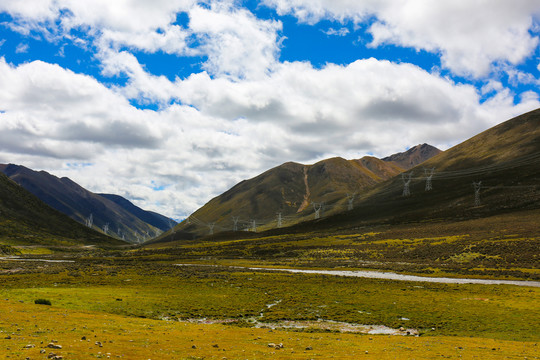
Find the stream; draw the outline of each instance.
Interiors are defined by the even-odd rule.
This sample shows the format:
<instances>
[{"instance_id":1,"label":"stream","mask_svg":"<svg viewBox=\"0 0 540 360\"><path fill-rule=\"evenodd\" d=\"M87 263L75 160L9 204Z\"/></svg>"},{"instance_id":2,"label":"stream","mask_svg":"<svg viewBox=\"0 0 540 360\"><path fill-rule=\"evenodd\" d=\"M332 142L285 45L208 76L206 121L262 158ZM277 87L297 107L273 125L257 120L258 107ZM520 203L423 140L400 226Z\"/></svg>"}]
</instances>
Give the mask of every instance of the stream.
<instances>
[{"instance_id":1,"label":"stream","mask_svg":"<svg viewBox=\"0 0 540 360\"><path fill-rule=\"evenodd\" d=\"M429 277L399 274L391 272L373 271L355 271L333 270L304 270L298 269L276 268L243 267L233 266L228 266L232 268L239 268L251 270L268 271L276 271L296 273L329 275L336 276L355 277L404 281L457 284L471 284L494 285L510 285L536 287L540 287L540 281L507 280L485 279L457 278L437 277ZM178 266L217 266L215 265L177 264L175 264Z\"/></svg>"}]
</instances>

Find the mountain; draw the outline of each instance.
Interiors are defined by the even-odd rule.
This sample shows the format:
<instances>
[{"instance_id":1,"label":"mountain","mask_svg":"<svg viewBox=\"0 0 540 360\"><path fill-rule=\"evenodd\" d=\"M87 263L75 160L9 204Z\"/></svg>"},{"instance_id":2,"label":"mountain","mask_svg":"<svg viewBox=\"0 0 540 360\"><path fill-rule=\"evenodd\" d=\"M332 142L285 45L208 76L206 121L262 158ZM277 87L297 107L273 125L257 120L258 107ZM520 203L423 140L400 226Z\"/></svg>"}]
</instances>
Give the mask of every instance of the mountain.
<instances>
[{"instance_id":1,"label":"mountain","mask_svg":"<svg viewBox=\"0 0 540 360\"><path fill-rule=\"evenodd\" d=\"M80 245L125 245L126 243L120 240L114 239L78 223L60 212L53 209L2 173L0 173L0 245L34 245L57 246Z\"/></svg>"},{"instance_id":2,"label":"mountain","mask_svg":"<svg viewBox=\"0 0 540 360\"><path fill-rule=\"evenodd\" d=\"M188 220L176 227L174 232L183 231L201 236L218 231L249 229L263 230L280 224L284 227L313 217L315 211L322 215L346 210L348 206L348 197L356 196L377 184L402 172L402 168L393 163L367 156L357 160L347 160L337 157L324 160L312 165L307 165L291 162L286 163L269 170L254 178L240 182L229 190L211 200L191 215ZM173 233L169 232L162 237L166 238Z\"/></svg>"},{"instance_id":3,"label":"mountain","mask_svg":"<svg viewBox=\"0 0 540 360\"><path fill-rule=\"evenodd\" d=\"M449 219L458 220L496 216L518 212L537 211L540 207L540 108L509 120L483 132L439 154L402 174L377 185L360 197L354 206L355 210L305 226L326 228L335 227L355 227L376 223L388 224ZM427 190L428 179L431 175L431 190ZM432 177L429 169L434 169Z\"/></svg>"},{"instance_id":4,"label":"mountain","mask_svg":"<svg viewBox=\"0 0 540 360\"><path fill-rule=\"evenodd\" d=\"M151 218L153 223L163 226L163 219L150 213L146 213L141 209L130 203L125 199L113 196L103 196L90 192L68 178L59 178L44 171L35 171L19 165L7 164L9 165L0 165L0 171L29 191L51 207L67 215L78 222L85 224L91 219L91 227L104 231L113 236L133 242L138 242L148 237L156 236L162 231L159 227L147 222L139 217Z\"/></svg>"},{"instance_id":5,"label":"mountain","mask_svg":"<svg viewBox=\"0 0 540 360\"><path fill-rule=\"evenodd\" d=\"M257 208L266 210L267 217L267 227L258 226L257 231L272 229L272 233L280 234L313 231L333 231L337 229L355 229L372 224L388 225L426 221L451 221L475 218L483 218L519 212L537 213L540 206L540 108L502 123L475 136L403 172L396 162L407 158L399 154L379 161L388 166L394 166L395 172L390 172L376 180L373 176L370 183L363 183L355 178L365 167L357 167L364 159L349 161L337 158L325 160L310 166L288 163L273 169L255 178L242 182L223 194L213 199L190 217L190 222L181 223L177 228L203 235L216 231L231 230L231 216L247 216ZM289 220L284 216L283 226L292 225L288 228L278 229L275 212L288 210ZM319 209L319 215L313 205L324 201L330 205L330 210L323 214L323 208ZM349 211L346 195L356 190L357 194ZM411 159L420 157L413 155L423 153L421 144L410 150ZM308 187L301 185L302 169L307 180ZM299 195L304 195L310 205L297 207L305 199ZM225 206L233 199L237 199L236 206ZM248 236L237 232L231 239ZM269 193L273 194L273 202L265 200ZM157 241L167 241L167 233ZM249 230L249 221L242 224ZM429 154L429 147L423 146Z\"/></svg>"},{"instance_id":6,"label":"mountain","mask_svg":"<svg viewBox=\"0 0 540 360\"><path fill-rule=\"evenodd\" d=\"M426 143L417 145L404 152L399 153L386 157L381 160L391 162L406 170L408 170L414 167L439 154L442 151Z\"/></svg>"},{"instance_id":7,"label":"mountain","mask_svg":"<svg viewBox=\"0 0 540 360\"><path fill-rule=\"evenodd\" d=\"M115 203L120 206L125 210L134 215L139 219L145 222L162 231L166 231L170 229L177 223L173 220L160 214L150 211L143 210L132 203L128 200L118 195L110 194L97 194Z\"/></svg>"}]
</instances>

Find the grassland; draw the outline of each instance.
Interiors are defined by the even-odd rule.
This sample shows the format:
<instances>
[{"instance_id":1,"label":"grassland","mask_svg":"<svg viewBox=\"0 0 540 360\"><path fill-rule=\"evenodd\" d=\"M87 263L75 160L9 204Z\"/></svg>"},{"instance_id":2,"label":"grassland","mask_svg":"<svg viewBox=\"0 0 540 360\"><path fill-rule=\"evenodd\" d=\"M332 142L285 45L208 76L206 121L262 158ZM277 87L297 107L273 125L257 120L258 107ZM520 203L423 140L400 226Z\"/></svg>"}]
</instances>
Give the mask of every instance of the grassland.
<instances>
[{"instance_id":1,"label":"grassland","mask_svg":"<svg viewBox=\"0 0 540 360\"><path fill-rule=\"evenodd\" d=\"M265 266L313 268L353 268L387 270L420 275L536 280L540 279L539 263L540 233L537 223L540 218L540 209L482 218L447 221L413 222L393 225L385 224L368 225L332 232L310 231L294 234L247 234L245 238L238 234L234 237L219 235L201 240L153 244L131 254L135 257L150 256L161 259L182 258L194 263L251 266L261 264Z\"/></svg>"},{"instance_id":2,"label":"grassland","mask_svg":"<svg viewBox=\"0 0 540 360\"><path fill-rule=\"evenodd\" d=\"M417 337L373 336L333 333L294 332L263 329L240 328L222 325L207 325L133 318L83 311L79 311L1 300L0 307L2 314L0 348L8 359L45 359L50 352L61 356L65 359L230 359L346 359L356 358L375 359L415 358L420 359L445 357L450 358L514 359L535 358L537 348L533 343L494 340L490 339L454 337ZM63 347L59 350L45 348L52 340ZM284 345L280 350L267 346L272 343ZM25 348L28 344L36 347ZM45 354L39 353L43 349Z\"/></svg>"},{"instance_id":3,"label":"grassland","mask_svg":"<svg viewBox=\"0 0 540 360\"><path fill-rule=\"evenodd\" d=\"M223 234L201 240L159 244L138 248L101 249L97 247L4 246L6 252L18 252L22 258L68 260L73 262L14 261L0 260L0 354L13 359L44 359L52 352L70 359L107 358L147 359L328 359L463 358L506 359L537 358L540 335L540 288L503 285L444 284L355 278L249 270L247 266L329 269L373 269L442 276L537 280L540 237L535 220L540 217L537 210L485 218L362 226L335 232L322 232L246 234L245 238ZM381 326L403 336L354 333L360 324L376 330ZM34 304L35 299L47 299L53 306ZM63 349L45 348L54 339ZM284 348L268 347L282 342Z\"/></svg>"},{"instance_id":4,"label":"grassland","mask_svg":"<svg viewBox=\"0 0 540 360\"><path fill-rule=\"evenodd\" d=\"M176 259L165 260L158 256L141 257L137 251L81 255L72 263L0 261L0 332L0 350L12 358L43 358L52 351L70 359L120 357L132 359L186 359L341 358L393 358L397 357L434 358L438 356L496 358L534 358L539 340L540 289L511 286L460 285L420 283L256 271L226 267L175 266ZM331 321L418 330L420 337L350 334L329 330L317 325ZM293 330L278 329L282 320L308 322L309 326ZM45 355L38 352L53 340L64 347L60 350L46 349ZM48 299L53 306L35 305L35 299ZM269 348L268 343L284 343L284 349ZM22 349L32 343L36 348ZM204 322L224 324L200 324Z\"/></svg>"}]
</instances>

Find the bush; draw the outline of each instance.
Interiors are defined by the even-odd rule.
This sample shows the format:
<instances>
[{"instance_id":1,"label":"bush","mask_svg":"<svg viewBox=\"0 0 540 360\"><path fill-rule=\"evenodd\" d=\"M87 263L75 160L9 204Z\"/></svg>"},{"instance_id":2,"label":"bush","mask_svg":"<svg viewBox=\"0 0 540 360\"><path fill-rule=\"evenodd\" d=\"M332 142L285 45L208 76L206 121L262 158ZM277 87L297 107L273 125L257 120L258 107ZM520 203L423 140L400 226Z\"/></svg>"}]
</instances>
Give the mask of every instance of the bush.
<instances>
[{"instance_id":1,"label":"bush","mask_svg":"<svg viewBox=\"0 0 540 360\"><path fill-rule=\"evenodd\" d=\"M37 299L33 302L36 304L49 305L51 305L51 302L49 300L45 299Z\"/></svg>"}]
</instances>

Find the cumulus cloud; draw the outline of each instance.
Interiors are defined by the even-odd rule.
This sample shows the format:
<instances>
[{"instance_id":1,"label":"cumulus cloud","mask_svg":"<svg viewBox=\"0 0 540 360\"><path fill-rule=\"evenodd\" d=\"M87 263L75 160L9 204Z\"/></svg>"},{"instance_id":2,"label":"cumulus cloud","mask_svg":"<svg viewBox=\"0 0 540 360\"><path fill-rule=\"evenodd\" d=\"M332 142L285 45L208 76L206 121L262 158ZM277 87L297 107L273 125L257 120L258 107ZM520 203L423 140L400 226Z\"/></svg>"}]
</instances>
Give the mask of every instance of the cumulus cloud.
<instances>
[{"instance_id":1,"label":"cumulus cloud","mask_svg":"<svg viewBox=\"0 0 540 360\"><path fill-rule=\"evenodd\" d=\"M201 6L197 0L153 1L127 0L117 1L99 0L95 1L61 0L32 1L25 2L9 1L0 5L0 11L7 11L17 20L11 24L12 29L27 34L35 30L48 35L54 33L56 37L66 37L74 41L78 37L70 31L81 29L95 37L95 44L103 54L108 55L121 51L126 47L139 51L154 53L158 51L181 56L203 56L208 58L203 67L213 75L237 78L260 77L272 70L279 53L279 45L278 32L283 28L279 21L258 19L248 10L236 7L234 1L225 0L209 2L210 6ZM183 13L189 17L189 24L185 27L175 24L178 13ZM80 43L86 43L86 39L78 39Z\"/></svg>"},{"instance_id":2,"label":"cumulus cloud","mask_svg":"<svg viewBox=\"0 0 540 360\"><path fill-rule=\"evenodd\" d=\"M504 0L442 1L434 3L428 0L391 0L375 1L321 0L316 1L306 0L265 0L265 4L274 8L281 14L292 14L302 21L314 23L324 19L335 19L360 23L373 15L376 19L368 30L373 38L371 46L375 47L385 44L392 44L420 49L441 54L442 65L459 75L483 77L489 73L493 64L500 61L515 65L520 63L533 53L540 39L529 32L538 22L540 6L536 0L521 0L509 2Z\"/></svg>"},{"instance_id":3,"label":"cumulus cloud","mask_svg":"<svg viewBox=\"0 0 540 360\"><path fill-rule=\"evenodd\" d=\"M105 86L92 76L77 73L47 62L35 61L13 65L0 58L0 160L47 170L59 176L67 176L94 191L114 193L133 199L142 207L176 217L185 216L239 181L287 161L310 163L331 156L357 158L369 153L382 157L416 144L426 142L445 148L511 117L540 106L537 93L527 92L518 97L497 80L488 81L480 91L472 85L461 84L411 64L369 59L358 60L346 65L331 64L318 68L307 62L279 62L282 24L278 21L259 18L233 1L208 2L204 5L188 0L150 2L137 0L108 1L46 0L13 1L0 1L0 11L8 11L16 20L12 25L22 32L44 31L88 46L101 66L101 77L127 77L126 84ZM500 53L490 48L491 35L458 21L462 11L475 9L479 2L460 3L464 10L438 4L430 10L416 9L412 0L399 2L405 20L396 17L386 1L292 1L266 0L282 14L293 14L303 21L314 22L328 18L359 23L376 14L372 27L373 45L393 43L442 53L444 66L478 76L495 61L520 62L536 39L524 31L532 20L529 3L512 11L510 25L502 25L502 19L480 19L477 28L487 24L494 37L503 37ZM173 80L150 73L135 55L135 51L162 52L179 56L198 56L204 59L203 71ZM437 27L443 11L458 24L444 31ZM462 65L452 57L471 50L471 63ZM158 105L158 110L143 110L133 106L131 101ZM471 31L472 44L459 44L456 39ZM473 47L479 45L487 57L476 59ZM180 12L188 18L187 24L177 24L176 17ZM77 38L76 28L90 34L87 38ZM343 27L327 35L344 35ZM525 77L515 74L516 81L530 81ZM507 35L514 30L517 37Z\"/></svg>"},{"instance_id":4,"label":"cumulus cloud","mask_svg":"<svg viewBox=\"0 0 540 360\"><path fill-rule=\"evenodd\" d=\"M173 82L162 79L170 91L164 95L158 91L147 96L154 98L175 96L184 104L167 106L158 111L135 109L126 99L122 89L109 89L87 75L76 74L59 66L37 61L17 66L8 65L3 58L0 62L0 130L7 140L0 143L0 157L32 167L49 170L59 176L68 176L94 191L117 193L136 200L139 205L177 217L186 215L236 183L288 160L310 163L329 156L359 157L369 152L381 157L404 149L413 144L427 142L443 147L472 135L516 114L539 106L538 98L529 93L514 107L512 93L493 85L495 96L481 105L474 86L461 85L412 65L372 59L360 60L346 66L330 65L318 70L308 63L283 63L264 79L239 81L226 78L213 78L204 72ZM153 78L141 69L132 76ZM93 164L85 167L67 166L74 163ZM154 190L156 182L163 186L163 190ZM135 79L132 86L146 84Z\"/></svg>"},{"instance_id":5,"label":"cumulus cloud","mask_svg":"<svg viewBox=\"0 0 540 360\"><path fill-rule=\"evenodd\" d=\"M216 3L209 9L197 7L190 12L190 28L202 43L202 48L209 58L205 65L206 70L217 75L229 75L235 78L242 78L261 77L273 69L279 50L279 44L277 40L277 33L282 27L281 22L257 19L252 13L244 9L236 9L229 4Z\"/></svg>"}]
</instances>

